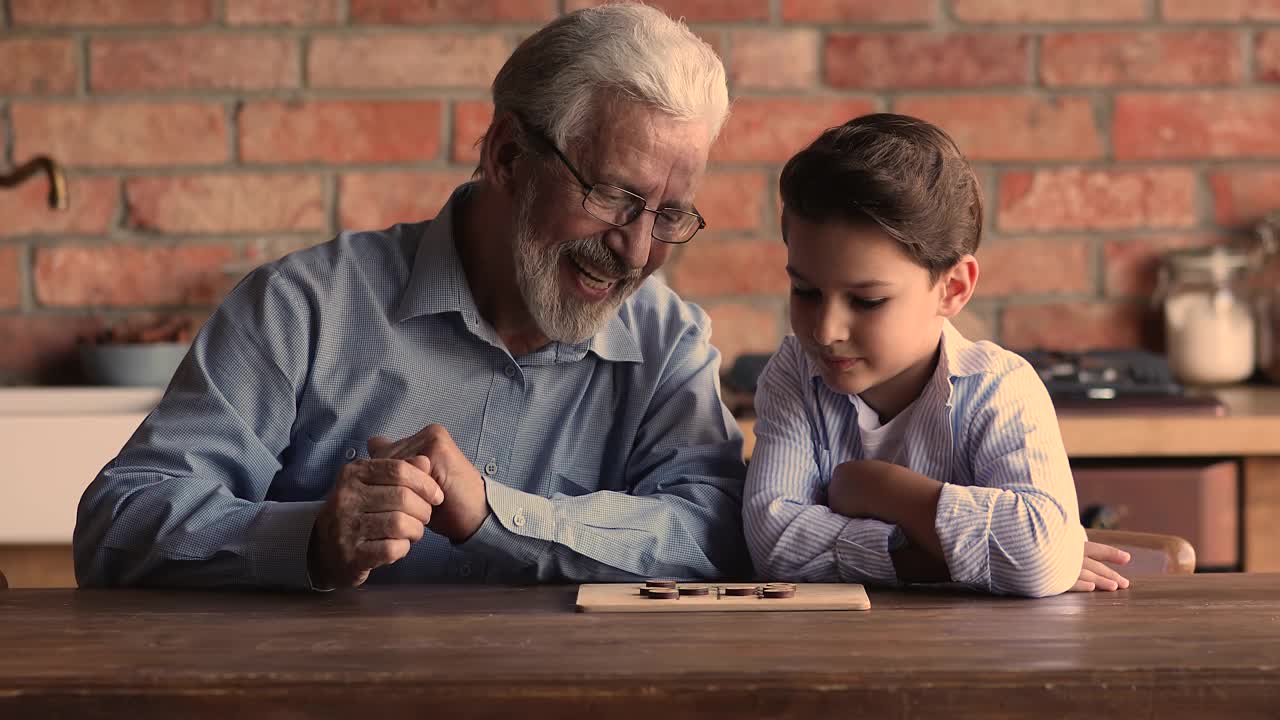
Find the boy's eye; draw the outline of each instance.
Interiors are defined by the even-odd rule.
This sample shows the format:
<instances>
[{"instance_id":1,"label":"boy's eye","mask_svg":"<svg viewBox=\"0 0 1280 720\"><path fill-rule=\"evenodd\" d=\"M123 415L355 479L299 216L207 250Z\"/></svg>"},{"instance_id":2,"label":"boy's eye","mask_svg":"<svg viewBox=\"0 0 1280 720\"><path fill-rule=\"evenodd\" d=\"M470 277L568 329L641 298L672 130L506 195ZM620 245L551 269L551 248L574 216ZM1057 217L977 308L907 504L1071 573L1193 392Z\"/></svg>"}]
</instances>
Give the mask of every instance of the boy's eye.
<instances>
[{"instance_id":1,"label":"boy's eye","mask_svg":"<svg viewBox=\"0 0 1280 720\"><path fill-rule=\"evenodd\" d=\"M888 298L863 298L855 296L850 298L851 304L861 309L868 310L873 310L879 308L886 302Z\"/></svg>"}]
</instances>

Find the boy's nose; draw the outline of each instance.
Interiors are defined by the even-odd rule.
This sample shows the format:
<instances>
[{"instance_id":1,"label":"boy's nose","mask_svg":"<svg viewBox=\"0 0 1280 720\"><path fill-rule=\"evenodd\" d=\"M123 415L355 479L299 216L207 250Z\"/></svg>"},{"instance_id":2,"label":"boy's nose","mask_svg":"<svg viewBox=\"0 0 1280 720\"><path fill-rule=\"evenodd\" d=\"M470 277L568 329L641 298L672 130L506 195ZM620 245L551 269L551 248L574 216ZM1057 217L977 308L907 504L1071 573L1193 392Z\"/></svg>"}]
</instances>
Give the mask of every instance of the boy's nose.
<instances>
[{"instance_id":1,"label":"boy's nose","mask_svg":"<svg viewBox=\"0 0 1280 720\"><path fill-rule=\"evenodd\" d=\"M849 319L847 314L834 303L827 303L819 311L813 330L814 339L819 345L830 346L849 340Z\"/></svg>"}]
</instances>

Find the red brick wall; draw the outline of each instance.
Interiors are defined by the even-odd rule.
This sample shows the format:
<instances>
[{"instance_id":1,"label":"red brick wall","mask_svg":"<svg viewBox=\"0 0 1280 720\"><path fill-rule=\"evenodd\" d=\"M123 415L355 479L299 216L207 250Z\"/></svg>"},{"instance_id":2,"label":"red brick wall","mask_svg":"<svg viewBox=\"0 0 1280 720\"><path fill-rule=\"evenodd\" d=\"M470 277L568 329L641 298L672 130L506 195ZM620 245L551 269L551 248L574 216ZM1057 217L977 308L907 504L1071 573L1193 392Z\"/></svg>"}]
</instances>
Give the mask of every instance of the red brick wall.
<instances>
[{"instance_id":1,"label":"red brick wall","mask_svg":"<svg viewBox=\"0 0 1280 720\"><path fill-rule=\"evenodd\" d=\"M1158 252L1237 237L1280 198L1280 0L662 0L654 4L685 17L725 58L736 103L699 201L712 229L676 255L668 267L672 285L710 310L725 354L772 350L786 328L784 250L777 238L776 180L782 160L822 129L872 109L918 114L948 127L980 169L990 207L981 286L962 327L1009 344L1072 347L1158 341L1146 305ZM369 228L431 215L475 161L474 141L488 120L487 85L518 39L557 14L593 0L6 0L0 11L0 167L48 152L69 165L74 208L65 214L44 210L42 182L0 194L0 383L60 379L75 337L122 318L206 313L247 265L326 238L342 227Z\"/></svg>"}]
</instances>

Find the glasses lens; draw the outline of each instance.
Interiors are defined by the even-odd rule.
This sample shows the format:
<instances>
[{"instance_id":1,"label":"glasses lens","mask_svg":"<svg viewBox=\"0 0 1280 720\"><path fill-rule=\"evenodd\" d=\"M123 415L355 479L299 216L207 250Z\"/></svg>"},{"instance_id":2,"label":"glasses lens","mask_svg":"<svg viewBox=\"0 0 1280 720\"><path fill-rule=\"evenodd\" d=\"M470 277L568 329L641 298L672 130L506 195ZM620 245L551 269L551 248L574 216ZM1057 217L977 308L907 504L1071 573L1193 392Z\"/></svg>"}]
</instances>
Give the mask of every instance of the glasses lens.
<instances>
[{"instance_id":1,"label":"glasses lens","mask_svg":"<svg viewBox=\"0 0 1280 720\"><path fill-rule=\"evenodd\" d=\"M699 215L692 213L668 208L661 211L656 219L653 230L653 236L662 241L675 244L687 242L702 227L702 220Z\"/></svg>"},{"instance_id":2,"label":"glasses lens","mask_svg":"<svg viewBox=\"0 0 1280 720\"><path fill-rule=\"evenodd\" d=\"M623 226L635 220L644 208L644 199L623 189L608 184L596 184L585 199L584 207L593 217L615 226Z\"/></svg>"}]
</instances>

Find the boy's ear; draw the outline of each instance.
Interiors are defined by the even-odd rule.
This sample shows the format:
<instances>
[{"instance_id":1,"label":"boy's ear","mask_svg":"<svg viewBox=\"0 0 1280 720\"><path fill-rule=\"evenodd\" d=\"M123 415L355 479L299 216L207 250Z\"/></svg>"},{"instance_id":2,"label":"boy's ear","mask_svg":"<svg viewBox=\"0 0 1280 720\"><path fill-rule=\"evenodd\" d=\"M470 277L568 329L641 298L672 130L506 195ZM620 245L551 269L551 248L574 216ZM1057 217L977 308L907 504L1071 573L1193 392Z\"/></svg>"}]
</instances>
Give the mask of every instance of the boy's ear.
<instances>
[{"instance_id":1,"label":"boy's ear","mask_svg":"<svg viewBox=\"0 0 1280 720\"><path fill-rule=\"evenodd\" d=\"M974 293L979 275L979 263L974 255L965 255L939 278L942 291L939 301L939 315L951 319L963 309Z\"/></svg>"},{"instance_id":2,"label":"boy's ear","mask_svg":"<svg viewBox=\"0 0 1280 720\"><path fill-rule=\"evenodd\" d=\"M515 168L517 161L525 152L522 142L521 129L512 113L502 113L494 118L485 137L480 160L484 177L491 180L496 187L512 193L515 187Z\"/></svg>"}]
</instances>

